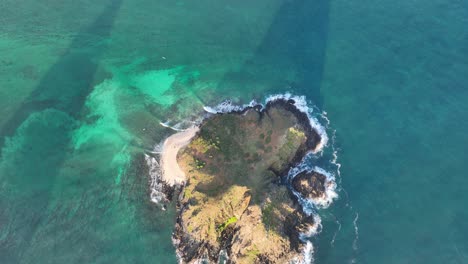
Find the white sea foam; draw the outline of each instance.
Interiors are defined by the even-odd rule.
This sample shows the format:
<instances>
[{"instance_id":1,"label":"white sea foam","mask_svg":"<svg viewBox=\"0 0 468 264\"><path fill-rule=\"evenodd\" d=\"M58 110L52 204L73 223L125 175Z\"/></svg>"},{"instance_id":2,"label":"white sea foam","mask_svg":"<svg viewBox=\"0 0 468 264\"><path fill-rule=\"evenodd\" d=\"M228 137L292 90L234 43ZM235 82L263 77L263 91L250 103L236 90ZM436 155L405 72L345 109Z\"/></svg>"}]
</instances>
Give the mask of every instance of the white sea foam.
<instances>
[{"instance_id":1,"label":"white sea foam","mask_svg":"<svg viewBox=\"0 0 468 264\"><path fill-rule=\"evenodd\" d=\"M331 139L332 145L331 143L333 153L332 154L332 158L331 163L335 165L338 178L341 184L341 172L340 170L342 165L338 161L338 156L339 150L336 146L336 142L335 144L336 138L336 130L333 130ZM327 127L328 129L328 126Z\"/></svg>"},{"instance_id":2,"label":"white sea foam","mask_svg":"<svg viewBox=\"0 0 468 264\"><path fill-rule=\"evenodd\" d=\"M177 123L175 125L171 125L172 122L170 120L165 122L160 122L160 125L164 127L169 128L175 131L180 132L184 131L193 126L195 125L193 124L198 124L196 123L198 122L185 120Z\"/></svg>"},{"instance_id":3,"label":"white sea foam","mask_svg":"<svg viewBox=\"0 0 468 264\"><path fill-rule=\"evenodd\" d=\"M336 150L334 150L332 156L333 154L333 158L331 162L333 165L334 163L337 168L337 173L339 177L341 174L340 167L341 169L341 163L338 162L338 151Z\"/></svg>"},{"instance_id":4,"label":"white sea foam","mask_svg":"<svg viewBox=\"0 0 468 264\"><path fill-rule=\"evenodd\" d=\"M178 129L173 127L170 125L170 121L165 121L167 122L160 122L159 124L164 127L169 128L176 131L180 131Z\"/></svg>"},{"instance_id":5,"label":"white sea foam","mask_svg":"<svg viewBox=\"0 0 468 264\"><path fill-rule=\"evenodd\" d=\"M163 187L161 179L161 170L160 165L157 159L156 158L146 154L144 156L147 164L149 168L150 182L150 198L153 203L159 204L163 203L168 201L167 200L164 193L163 192Z\"/></svg>"},{"instance_id":6,"label":"white sea foam","mask_svg":"<svg viewBox=\"0 0 468 264\"><path fill-rule=\"evenodd\" d=\"M293 264L310 264L314 263L314 247L312 242L307 240L308 241L304 241L304 245L305 244L300 256L295 257L291 262Z\"/></svg>"},{"instance_id":7,"label":"white sea foam","mask_svg":"<svg viewBox=\"0 0 468 264\"><path fill-rule=\"evenodd\" d=\"M337 218L335 222L337 223L338 227L337 231L334 234L332 239L330 243L332 247L333 245L334 247L334 245L336 238L336 237L341 230L342 226L342 225L338 219Z\"/></svg>"},{"instance_id":8,"label":"white sea foam","mask_svg":"<svg viewBox=\"0 0 468 264\"><path fill-rule=\"evenodd\" d=\"M314 223L308 231L304 233L300 234L300 239L303 241L307 240L307 239L312 237L320 233L322 229L322 221L319 215L315 214L314 216L313 214Z\"/></svg>"},{"instance_id":9,"label":"white sea foam","mask_svg":"<svg viewBox=\"0 0 468 264\"><path fill-rule=\"evenodd\" d=\"M315 262L314 257L314 247L311 241L306 241L302 252L303 256L303 259L296 262L296 263L301 264L311 264Z\"/></svg>"},{"instance_id":10,"label":"white sea foam","mask_svg":"<svg viewBox=\"0 0 468 264\"><path fill-rule=\"evenodd\" d=\"M316 166L312 166L308 163L308 159L305 158L299 165L291 169L288 174L288 178L291 182L299 173L301 173L305 171L309 173L313 171L320 173L326 177L325 184L325 190L324 194L320 197L310 199L304 197L298 192L291 187L293 193L297 197L299 202L302 206L304 212L308 215L314 215L315 209L319 208L323 209L327 208L331 205L334 200L338 198L338 194L336 191L337 185L335 181L335 177L333 173L328 172L321 168Z\"/></svg>"},{"instance_id":11,"label":"white sea foam","mask_svg":"<svg viewBox=\"0 0 468 264\"><path fill-rule=\"evenodd\" d=\"M234 104L231 100L226 100L213 107L208 106L204 106L203 109L207 112L212 114L223 113L227 113L237 111L241 111L248 107L252 107L259 104L254 100L252 100L249 104L239 105Z\"/></svg>"},{"instance_id":12,"label":"white sea foam","mask_svg":"<svg viewBox=\"0 0 468 264\"><path fill-rule=\"evenodd\" d=\"M330 121L327 115L329 114L325 111L322 111L322 114L321 115L326 122L327 124L326 126L328 127L330 125Z\"/></svg>"},{"instance_id":13,"label":"white sea foam","mask_svg":"<svg viewBox=\"0 0 468 264\"><path fill-rule=\"evenodd\" d=\"M302 256L299 257L294 260L293 263L298 264L310 264L314 263L314 256L313 258L314 250L313 244L309 239L319 233L320 233L322 228L321 219L318 215L313 215L314 221L314 225L306 232L299 235L299 239L304 243L304 247L302 251Z\"/></svg>"},{"instance_id":14,"label":"white sea foam","mask_svg":"<svg viewBox=\"0 0 468 264\"><path fill-rule=\"evenodd\" d=\"M359 217L359 213L356 213L356 215L353 221L353 222L355 237L352 244L352 247L355 252L355 255L358 248L359 233L358 222L357 224ZM357 260L355 256L354 256L350 259L349 263L353 264L358 262L357 261Z\"/></svg>"},{"instance_id":15,"label":"white sea foam","mask_svg":"<svg viewBox=\"0 0 468 264\"><path fill-rule=\"evenodd\" d=\"M359 232L359 230L357 222L359 218L359 214L357 213L356 212L356 216L353 222L353 224L355 232L355 238L353 242L353 249L356 251L358 248Z\"/></svg>"},{"instance_id":16,"label":"white sea foam","mask_svg":"<svg viewBox=\"0 0 468 264\"><path fill-rule=\"evenodd\" d=\"M266 98L266 103L271 102L278 100L294 100L294 106L299 110L304 113L308 116L311 127L317 131L321 138L321 140L313 151L315 153L322 151L325 146L326 146L328 142L328 138L325 127L324 128L313 114L313 109L307 105L307 101L305 96L295 96L290 93L286 93L282 94L271 95Z\"/></svg>"},{"instance_id":17,"label":"white sea foam","mask_svg":"<svg viewBox=\"0 0 468 264\"><path fill-rule=\"evenodd\" d=\"M335 176L331 173L324 170L318 167L314 167L314 171L318 172L326 176L325 189L325 196L321 198L316 199L312 199L316 205L317 206L321 208L328 208L334 200L338 198L338 195L336 191L337 185L335 181Z\"/></svg>"}]
</instances>

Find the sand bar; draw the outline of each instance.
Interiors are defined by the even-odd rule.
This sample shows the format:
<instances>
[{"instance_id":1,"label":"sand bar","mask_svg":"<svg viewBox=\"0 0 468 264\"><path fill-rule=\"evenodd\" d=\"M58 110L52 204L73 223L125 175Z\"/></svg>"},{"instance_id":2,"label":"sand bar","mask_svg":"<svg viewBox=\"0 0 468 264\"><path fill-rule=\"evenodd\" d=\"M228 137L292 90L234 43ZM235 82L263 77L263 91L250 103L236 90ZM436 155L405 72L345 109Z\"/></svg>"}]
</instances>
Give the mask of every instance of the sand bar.
<instances>
[{"instance_id":1,"label":"sand bar","mask_svg":"<svg viewBox=\"0 0 468 264\"><path fill-rule=\"evenodd\" d=\"M188 129L170 136L164 141L161 158L160 162L162 170L162 180L171 185L178 184L185 182L186 178L184 173L179 166L177 162L177 155L180 149L184 147L190 143L190 141L196 134L199 130L199 128L194 126Z\"/></svg>"}]
</instances>

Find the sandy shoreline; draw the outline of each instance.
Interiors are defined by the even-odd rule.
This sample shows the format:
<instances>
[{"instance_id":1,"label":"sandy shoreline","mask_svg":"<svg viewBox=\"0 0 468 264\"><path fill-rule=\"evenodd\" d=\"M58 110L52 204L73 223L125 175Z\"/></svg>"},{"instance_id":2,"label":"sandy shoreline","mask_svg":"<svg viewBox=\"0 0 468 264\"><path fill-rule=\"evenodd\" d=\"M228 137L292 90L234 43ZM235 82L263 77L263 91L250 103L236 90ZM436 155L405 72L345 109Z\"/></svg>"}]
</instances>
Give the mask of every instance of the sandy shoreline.
<instances>
[{"instance_id":1,"label":"sandy shoreline","mask_svg":"<svg viewBox=\"0 0 468 264\"><path fill-rule=\"evenodd\" d=\"M165 140L163 145L161 158L160 162L162 175L162 180L171 185L180 184L186 181L185 173L182 171L177 162L177 155L180 149L189 144L191 140L199 130L199 128L194 126L184 131L172 135Z\"/></svg>"}]
</instances>

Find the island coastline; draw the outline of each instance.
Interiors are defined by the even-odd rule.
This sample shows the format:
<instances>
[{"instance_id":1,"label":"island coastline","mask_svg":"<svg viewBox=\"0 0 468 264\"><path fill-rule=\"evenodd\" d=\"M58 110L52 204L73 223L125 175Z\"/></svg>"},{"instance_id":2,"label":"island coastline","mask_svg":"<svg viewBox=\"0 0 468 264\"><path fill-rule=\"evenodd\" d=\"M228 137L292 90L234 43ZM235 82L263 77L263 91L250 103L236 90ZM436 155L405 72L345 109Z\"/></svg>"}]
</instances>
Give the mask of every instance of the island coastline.
<instances>
[{"instance_id":1,"label":"island coastline","mask_svg":"<svg viewBox=\"0 0 468 264\"><path fill-rule=\"evenodd\" d=\"M230 111L208 113L198 125L172 135L164 141L160 158L161 172L159 179L163 192L169 200L176 197L178 212L175 229L173 235L173 242L176 247L177 254L181 263L198 263L197 261L204 260L215 263L223 254L227 259L234 258L226 263L258 263L266 261L270 263L279 263L273 259L290 260L303 260L307 251L313 250L313 246L304 238L316 233L320 225L320 219L303 211L300 198L296 197L297 192L284 187L284 183L287 179L289 171L303 161L304 157L310 153L317 153L324 145L322 134L313 126L309 115L297 107L294 99L288 98L281 98L267 101L265 105L253 103L242 108L235 108ZM273 166L268 169L278 180L271 181L270 188L276 192L285 193L288 198L280 203L292 210L286 218L276 216L284 222L284 227L277 228L283 234L279 238L282 244L290 245L279 251L269 251L256 253L254 258L246 262L245 252L237 251L243 244L235 245L239 239L243 240L242 229L242 223L248 215L253 218L249 221L260 221L266 209L263 201L261 206L251 207L251 191L246 191L243 196L247 195L248 199L241 202L245 207L223 225L217 224L217 230L226 225L220 233L216 243L197 239L191 235L199 236L198 231L192 235L186 224L195 221L187 219L187 214L192 214L189 208L196 206L192 198L187 198L187 188L192 184L186 174L198 169L202 170L206 163L202 162L191 170L186 163L180 166L179 161L187 158L187 148L193 145L193 141L201 138L204 128L210 120L232 116L236 116L241 119L257 114L259 122L264 119L271 119L270 111L277 111L276 109L292 116L295 121L292 129L300 131L305 134L305 141L298 146L286 163L280 166ZM268 195L267 201L278 199ZM193 186L188 189L194 193ZM237 221L241 221L237 224L233 224Z\"/></svg>"}]
</instances>

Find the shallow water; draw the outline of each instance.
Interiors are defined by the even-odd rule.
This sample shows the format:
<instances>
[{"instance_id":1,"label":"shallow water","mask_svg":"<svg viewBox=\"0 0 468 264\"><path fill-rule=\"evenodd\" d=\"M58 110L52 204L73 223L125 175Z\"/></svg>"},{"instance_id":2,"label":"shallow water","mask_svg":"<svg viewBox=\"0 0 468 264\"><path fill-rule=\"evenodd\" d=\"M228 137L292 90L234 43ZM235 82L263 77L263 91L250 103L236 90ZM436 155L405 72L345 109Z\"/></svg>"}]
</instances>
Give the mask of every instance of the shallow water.
<instances>
[{"instance_id":1,"label":"shallow water","mask_svg":"<svg viewBox=\"0 0 468 264\"><path fill-rule=\"evenodd\" d=\"M159 123L196 119L206 106L214 106L226 98L243 105L253 99L262 100L272 94L288 92L305 96L318 115L324 110L330 122L327 130L330 140L322 158L316 162L330 172L336 169L326 161L336 152L341 169L337 177L340 198L327 209L320 210L323 230L313 239L315 263L468 263L468 212L466 208L468 179L464 174L468 126L468 91L466 81L468 74L468 5L463 1L320 1L316 0L198 1L99 0L95 1L5 1L0 2L0 242L0 263L176 263L176 257L170 240L174 209L163 212L150 199L149 178L143 154L173 132Z\"/></svg>"}]
</instances>

